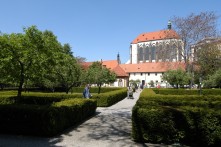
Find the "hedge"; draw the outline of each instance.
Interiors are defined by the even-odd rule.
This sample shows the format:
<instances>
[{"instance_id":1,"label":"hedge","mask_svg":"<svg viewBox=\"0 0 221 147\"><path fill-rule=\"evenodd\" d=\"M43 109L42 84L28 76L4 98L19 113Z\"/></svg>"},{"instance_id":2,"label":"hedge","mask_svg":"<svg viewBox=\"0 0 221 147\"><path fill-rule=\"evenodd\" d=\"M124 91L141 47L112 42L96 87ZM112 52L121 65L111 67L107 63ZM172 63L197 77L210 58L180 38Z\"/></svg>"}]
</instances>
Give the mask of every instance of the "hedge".
<instances>
[{"instance_id":1,"label":"hedge","mask_svg":"<svg viewBox=\"0 0 221 147\"><path fill-rule=\"evenodd\" d=\"M101 89L100 93L104 93L113 91L123 89L119 87L101 87L100 91ZM83 91L85 87L73 87L71 91L73 93L83 93ZM97 87L90 87L90 92L93 93L98 93L99 88Z\"/></svg>"},{"instance_id":2,"label":"hedge","mask_svg":"<svg viewBox=\"0 0 221 147\"><path fill-rule=\"evenodd\" d=\"M94 114L96 110L96 100L87 99L70 99L59 102L54 103L51 105L38 105L16 104L10 104L0 105L0 133L13 133L25 135L50 136L56 135L60 133L64 130L81 122Z\"/></svg>"},{"instance_id":3,"label":"hedge","mask_svg":"<svg viewBox=\"0 0 221 147\"><path fill-rule=\"evenodd\" d=\"M112 105L122 100L127 97L127 88L121 88L121 89L109 92L98 94L94 94L92 98L97 100L97 106L100 107L107 107Z\"/></svg>"},{"instance_id":4,"label":"hedge","mask_svg":"<svg viewBox=\"0 0 221 147\"><path fill-rule=\"evenodd\" d=\"M134 140L140 142L163 143L169 144L173 143L177 143L185 144L193 146L218 146L221 142L221 96L211 96L185 95L163 95L155 94L152 89L144 89L140 96L140 97L133 109L132 114L132 136Z\"/></svg>"},{"instance_id":5,"label":"hedge","mask_svg":"<svg viewBox=\"0 0 221 147\"><path fill-rule=\"evenodd\" d=\"M157 88L153 88L153 90L156 94L169 95L199 95L200 93L199 89L171 89ZM221 95L221 89L202 89L202 95Z\"/></svg>"}]
</instances>

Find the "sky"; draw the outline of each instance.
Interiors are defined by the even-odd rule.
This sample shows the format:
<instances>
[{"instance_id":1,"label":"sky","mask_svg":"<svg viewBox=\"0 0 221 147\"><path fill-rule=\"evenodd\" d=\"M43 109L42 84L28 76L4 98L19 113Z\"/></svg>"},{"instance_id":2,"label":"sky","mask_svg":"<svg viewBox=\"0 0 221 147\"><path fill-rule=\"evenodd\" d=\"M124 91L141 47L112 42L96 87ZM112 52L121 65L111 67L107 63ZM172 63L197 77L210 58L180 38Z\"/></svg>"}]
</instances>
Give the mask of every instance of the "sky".
<instances>
[{"instance_id":1,"label":"sky","mask_svg":"<svg viewBox=\"0 0 221 147\"><path fill-rule=\"evenodd\" d=\"M130 43L141 33L157 31L167 28L168 20L175 16L180 17L186 17L192 13L199 14L200 12L213 11L217 16L221 16L221 2L220 0L0 0L0 32L5 33L22 33L24 27L28 27L35 25L40 31L49 30L51 31L56 35L59 42L63 43L69 43L75 56L85 57L87 62L103 60L116 60L118 52L120 55L121 62L124 63L128 61L130 56L129 51ZM221 30L221 17L217 21L218 30Z\"/></svg>"}]
</instances>

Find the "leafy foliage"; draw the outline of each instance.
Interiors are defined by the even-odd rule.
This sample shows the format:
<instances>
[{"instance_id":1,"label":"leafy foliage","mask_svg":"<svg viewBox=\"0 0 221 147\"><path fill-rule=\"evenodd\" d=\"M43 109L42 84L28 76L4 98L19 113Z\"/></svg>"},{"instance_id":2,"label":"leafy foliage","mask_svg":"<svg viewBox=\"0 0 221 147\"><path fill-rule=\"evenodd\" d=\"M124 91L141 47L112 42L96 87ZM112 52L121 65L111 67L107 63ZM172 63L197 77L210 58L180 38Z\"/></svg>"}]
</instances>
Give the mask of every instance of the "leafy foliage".
<instances>
[{"instance_id":1,"label":"leafy foliage","mask_svg":"<svg viewBox=\"0 0 221 147\"><path fill-rule=\"evenodd\" d=\"M97 84L99 88L103 85L101 84L107 83L105 84L113 83L116 79L116 74L105 67L103 67L101 62L94 62L89 68L85 74L84 77L86 83L95 84ZM97 92L100 93L100 90Z\"/></svg>"},{"instance_id":2,"label":"leafy foliage","mask_svg":"<svg viewBox=\"0 0 221 147\"><path fill-rule=\"evenodd\" d=\"M178 70L170 70L164 73L162 78L166 81L170 83L169 84L173 86L174 86L175 84L177 89L179 85L182 86L186 84L188 84L190 77L186 72L181 69L176 69Z\"/></svg>"}]
</instances>

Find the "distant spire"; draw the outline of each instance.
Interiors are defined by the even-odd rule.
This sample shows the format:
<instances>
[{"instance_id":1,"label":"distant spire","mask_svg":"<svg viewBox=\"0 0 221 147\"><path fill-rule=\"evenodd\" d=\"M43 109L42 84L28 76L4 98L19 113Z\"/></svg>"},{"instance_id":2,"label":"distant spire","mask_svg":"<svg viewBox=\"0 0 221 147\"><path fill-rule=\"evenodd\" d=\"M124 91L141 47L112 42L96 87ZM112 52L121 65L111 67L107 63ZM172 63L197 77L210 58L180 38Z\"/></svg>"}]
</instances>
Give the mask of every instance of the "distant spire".
<instances>
[{"instance_id":1,"label":"distant spire","mask_svg":"<svg viewBox=\"0 0 221 147\"><path fill-rule=\"evenodd\" d=\"M119 52L118 52L117 56L117 60L118 64L121 64Z\"/></svg>"},{"instance_id":2,"label":"distant spire","mask_svg":"<svg viewBox=\"0 0 221 147\"><path fill-rule=\"evenodd\" d=\"M170 20L168 22L168 30L171 30L172 28L172 24Z\"/></svg>"}]
</instances>

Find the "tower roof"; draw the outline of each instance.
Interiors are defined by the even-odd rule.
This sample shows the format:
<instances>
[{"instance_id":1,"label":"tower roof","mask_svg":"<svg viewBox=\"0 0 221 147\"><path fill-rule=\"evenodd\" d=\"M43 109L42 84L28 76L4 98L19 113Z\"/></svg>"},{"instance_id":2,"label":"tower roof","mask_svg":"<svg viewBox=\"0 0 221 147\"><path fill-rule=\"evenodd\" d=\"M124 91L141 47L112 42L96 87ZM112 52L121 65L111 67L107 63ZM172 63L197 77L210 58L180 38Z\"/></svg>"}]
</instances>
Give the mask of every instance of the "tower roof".
<instances>
[{"instance_id":1,"label":"tower roof","mask_svg":"<svg viewBox=\"0 0 221 147\"><path fill-rule=\"evenodd\" d=\"M133 40L131 44L135 44L141 42L146 42L156 40L171 39L179 39L179 35L173 30L160 30L160 31L145 33L140 34L140 35Z\"/></svg>"}]
</instances>

